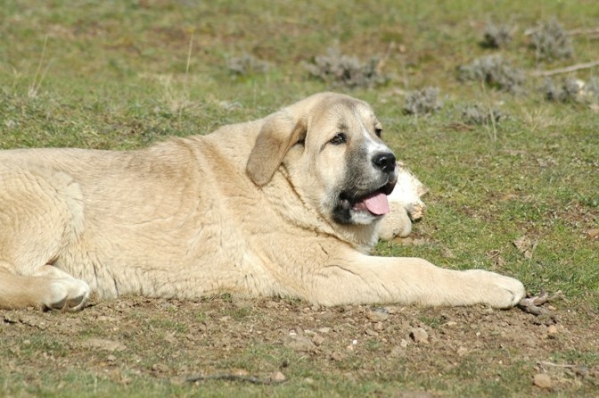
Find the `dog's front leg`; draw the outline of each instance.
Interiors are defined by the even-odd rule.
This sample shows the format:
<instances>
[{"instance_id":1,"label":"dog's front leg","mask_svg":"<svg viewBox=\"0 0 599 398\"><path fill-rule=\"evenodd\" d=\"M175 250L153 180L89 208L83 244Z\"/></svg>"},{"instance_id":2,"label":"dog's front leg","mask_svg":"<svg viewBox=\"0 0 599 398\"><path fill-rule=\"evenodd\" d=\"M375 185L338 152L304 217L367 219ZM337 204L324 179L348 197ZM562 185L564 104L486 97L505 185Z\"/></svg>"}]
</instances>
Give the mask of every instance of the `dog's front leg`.
<instances>
[{"instance_id":1,"label":"dog's front leg","mask_svg":"<svg viewBox=\"0 0 599 398\"><path fill-rule=\"evenodd\" d=\"M479 304L484 304L497 308L508 308L517 304L525 296L525 289L521 282L513 278L482 270L457 271L440 268L422 259L416 258L390 258L369 256L352 252L331 265L320 268L315 274L311 300L323 305L361 304L368 303L395 303L407 305L412 304L431 306L461 306Z\"/></svg>"}]
</instances>

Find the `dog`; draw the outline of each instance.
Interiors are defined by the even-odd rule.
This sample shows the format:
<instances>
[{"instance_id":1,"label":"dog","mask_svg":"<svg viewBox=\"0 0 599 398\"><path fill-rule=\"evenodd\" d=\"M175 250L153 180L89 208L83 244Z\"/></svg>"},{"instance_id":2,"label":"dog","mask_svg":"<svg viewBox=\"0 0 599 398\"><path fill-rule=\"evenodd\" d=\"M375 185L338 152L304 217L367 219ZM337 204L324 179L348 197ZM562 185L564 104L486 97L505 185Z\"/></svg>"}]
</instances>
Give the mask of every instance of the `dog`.
<instances>
[{"instance_id":1,"label":"dog","mask_svg":"<svg viewBox=\"0 0 599 398\"><path fill-rule=\"evenodd\" d=\"M13 309L33 306L49 309L81 310L93 291L99 299L131 294L167 298L194 298L226 292L248 296L282 296L298 298L323 306L382 303L459 306L483 304L499 308L513 307L526 295L523 285L517 279L482 270L457 271L440 268L420 258L377 257L367 254L380 236L407 235L411 230L410 214L423 211L421 183L397 163L395 155L382 140L383 129L370 106L361 100L335 93L318 93L259 120L225 126L208 135L171 139L140 150L114 151L71 149L17 149L0 151L0 308Z\"/></svg>"}]
</instances>

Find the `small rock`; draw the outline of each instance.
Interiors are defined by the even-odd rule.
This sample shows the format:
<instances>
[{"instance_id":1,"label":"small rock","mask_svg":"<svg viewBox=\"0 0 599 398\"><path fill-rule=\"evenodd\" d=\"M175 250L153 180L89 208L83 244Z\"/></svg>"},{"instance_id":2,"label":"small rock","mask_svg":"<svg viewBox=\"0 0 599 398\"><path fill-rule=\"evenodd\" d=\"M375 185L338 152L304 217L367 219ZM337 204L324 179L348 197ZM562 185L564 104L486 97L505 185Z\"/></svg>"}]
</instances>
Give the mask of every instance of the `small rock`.
<instances>
[{"instance_id":1,"label":"small rock","mask_svg":"<svg viewBox=\"0 0 599 398\"><path fill-rule=\"evenodd\" d=\"M461 346L457 349L457 355L461 357L465 355L468 351L465 347Z\"/></svg>"},{"instance_id":2,"label":"small rock","mask_svg":"<svg viewBox=\"0 0 599 398\"><path fill-rule=\"evenodd\" d=\"M534 375L533 384L538 387L540 388L547 389L551 389L552 385L552 381L549 375L543 373L539 373L539 374Z\"/></svg>"},{"instance_id":3,"label":"small rock","mask_svg":"<svg viewBox=\"0 0 599 398\"><path fill-rule=\"evenodd\" d=\"M355 339L354 338L346 348L346 351L351 352L353 352L358 343L358 340Z\"/></svg>"},{"instance_id":4,"label":"small rock","mask_svg":"<svg viewBox=\"0 0 599 398\"><path fill-rule=\"evenodd\" d=\"M556 335L558 331L556 326L554 325L549 325L547 329L547 331L548 335L552 337Z\"/></svg>"},{"instance_id":5,"label":"small rock","mask_svg":"<svg viewBox=\"0 0 599 398\"><path fill-rule=\"evenodd\" d=\"M329 333L331 329L332 328L327 327L323 327L316 330L320 333Z\"/></svg>"},{"instance_id":6,"label":"small rock","mask_svg":"<svg viewBox=\"0 0 599 398\"><path fill-rule=\"evenodd\" d=\"M344 360L347 356L347 355L340 352L335 352L331 354L331 359L335 361L340 361Z\"/></svg>"},{"instance_id":7,"label":"small rock","mask_svg":"<svg viewBox=\"0 0 599 398\"><path fill-rule=\"evenodd\" d=\"M374 330L377 331L382 331L383 329L383 323L381 322L377 322L374 326Z\"/></svg>"},{"instance_id":8,"label":"small rock","mask_svg":"<svg viewBox=\"0 0 599 398\"><path fill-rule=\"evenodd\" d=\"M408 341L406 339L402 339L400 342L400 347L405 348L409 345Z\"/></svg>"},{"instance_id":9,"label":"small rock","mask_svg":"<svg viewBox=\"0 0 599 398\"><path fill-rule=\"evenodd\" d=\"M378 333L375 331L371 329L366 329L365 333L370 336L378 336Z\"/></svg>"},{"instance_id":10,"label":"small rock","mask_svg":"<svg viewBox=\"0 0 599 398\"><path fill-rule=\"evenodd\" d=\"M401 312L403 308L404 307L392 306L385 306L384 309L385 310L390 314L396 314Z\"/></svg>"},{"instance_id":11,"label":"small rock","mask_svg":"<svg viewBox=\"0 0 599 398\"><path fill-rule=\"evenodd\" d=\"M298 336L289 336L286 340L286 345L291 348L297 351L309 351L313 350L314 346L313 341L308 338L304 336L296 335Z\"/></svg>"},{"instance_id":12,"label":"small rock","mask_svg":"<svg viewBox=\"0 0 599 398\"><path fill-rule=\"evenodd\" d=\"M325 338L319 335L315 335L312 337L312 341L316 346L320 346L325 340Z\"/></svg>"},{"instance_id":13,"label":"small rock","mask_svg":"<svg viewBox=\"0 0 599 398\"><path fill-rule=\"evenodd\" d=\"M389 356L395 358L403 356L405 352L405 347L398 346L394 346L396 347L393 347L389 354Z\"/></svg>"},{"instance_id":14,"label":"small rock","mask_svg":"<svg viewBox=\"0 0 599 398\"><path fill-rule=\"evenodd\" d=\"M428 338L429 338L428 334L424 329L420 328L415 328L410 332L410 336L416 344L428 344Z\"/></svg>"},{"instance_id":15,"label":"small rock","mask_svg":"<svg viewBox=\"0 0 599 398\"><path fill-rule=\"evenodd\" d=\"M444 326L451 327L457 325L457 322L453 321L449 321L442 325Z\"/></svg>"},{"instance_id":16,"label":"small rock","mask_svg":"<svg viewBox=\"0 0 599 398\"><path fill-rule=\"evenodd\" d=\"M117 341L114 341L102 339L93 338L86 341L82 342L82 346L84 347L102 350L111 352L118 351L124 351L127 347L123 344Z\"/></svg>"},{"instance_id":17,"label":"small rock","mask_svg":"<svg viewBox=\"0 0 599 398\"><path fill-rule=\"evenodd\" d=\"M285 375L281 372L279 371L272 373L271 377L270 377L273 382L280 382L278 383L285 381L286 379Z\"/></svg>"},{"instance_id":18,"label":"small rock","mask_svg":"<svg viewBox=\"0 0 599 398\"><path fill-rule=\"evenodd\" d=\"M164 337L164 339L167 343L174 344L178 342L178 340L175 336L175 332L168 332Z\"/></svg>"},{"instance_id":19,"label":"small rock","mask_svg":"<svg viewBox=\"0 0 599 398\"><path fill-rule=\"evenodd\" d=\"M160 363L155 363L157 364L153 364L151 368L152 371L158 373L165 373L169 371L169 367L167 365Z\"/></svg>"},{"instance_id":20,"label":"small rock","mask_svg":"<svg viewBox=\"0 0 599 398\"><path fill-rule=\"evenodd\" d=\"M384 308L377 308L370 311L366 314L367 318L372 322L381 322L389 318L389 312Z\"/></svg>"},{"instance_id":21,"label":"small rock","mask_svg":"<svg viewBox=\"0 0 599 398\"><path fill-rule=\"evenodd\" d=\"M107 361L112 362L116 361L116 356L115 356L111 354L106 357Z\"/></svg>"}]
</instances>

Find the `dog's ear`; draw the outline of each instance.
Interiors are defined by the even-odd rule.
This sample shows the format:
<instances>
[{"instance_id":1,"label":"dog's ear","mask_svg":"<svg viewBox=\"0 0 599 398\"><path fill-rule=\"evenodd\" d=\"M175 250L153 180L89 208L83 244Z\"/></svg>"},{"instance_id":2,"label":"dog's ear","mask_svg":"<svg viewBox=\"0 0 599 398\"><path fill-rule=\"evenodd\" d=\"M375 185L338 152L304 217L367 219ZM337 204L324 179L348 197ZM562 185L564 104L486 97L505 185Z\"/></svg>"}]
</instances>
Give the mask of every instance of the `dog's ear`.
<instances>
[{"instance_id":1,"label":"dog's ear","mask_svg":"<svg viewBox=\"0 0 599 398\"><path fill-rule=\"evenodd\" d=\"M302 120L297 120L283 110L267 118L257 138L248 160L246 170L248 175L256 185L263 186L269 182L280 165L288 151L296 144L304 139L307 131L306 123Z\"/></svg>"}]
</instances>

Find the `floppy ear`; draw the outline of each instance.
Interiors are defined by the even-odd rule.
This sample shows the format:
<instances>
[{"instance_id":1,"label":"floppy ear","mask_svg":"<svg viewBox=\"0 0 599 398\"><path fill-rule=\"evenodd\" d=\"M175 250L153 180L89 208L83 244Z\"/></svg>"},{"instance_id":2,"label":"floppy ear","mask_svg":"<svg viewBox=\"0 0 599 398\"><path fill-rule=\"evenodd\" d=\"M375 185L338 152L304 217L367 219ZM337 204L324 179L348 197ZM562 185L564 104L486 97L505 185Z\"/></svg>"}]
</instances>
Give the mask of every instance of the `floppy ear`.
<instances>
[{"instance_id":1,"label":"floppy ear","mask_svg":"<svg viewBox=\"0 0 599 398\"><path fill-rule=\"evenodd\" d=\"M248 159L246 170L248 175L256 185L263 186L269 182L282 162L289 149L305 136L307 130L306 123L302 120L297 121L286 112L282 111L272 115L266 119Z\"/></svg>"}]
</instances>

